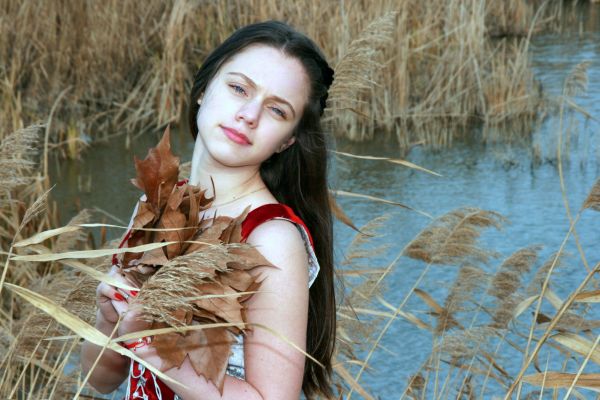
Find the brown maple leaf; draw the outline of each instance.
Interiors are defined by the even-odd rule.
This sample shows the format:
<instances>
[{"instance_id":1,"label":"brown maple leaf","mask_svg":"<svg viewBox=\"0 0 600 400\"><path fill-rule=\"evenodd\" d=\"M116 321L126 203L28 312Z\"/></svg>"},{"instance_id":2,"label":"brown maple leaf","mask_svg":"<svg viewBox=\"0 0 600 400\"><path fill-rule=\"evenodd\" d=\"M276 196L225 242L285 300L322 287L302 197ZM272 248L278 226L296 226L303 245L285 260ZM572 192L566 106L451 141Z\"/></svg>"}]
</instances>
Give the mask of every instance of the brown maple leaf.
<instances>
[{"instance_id":1,"label":"brown maple leaf","mask_svg":"<svg viewBox=\"0 0 600 400\"><path fill-rule=\"evenodd\" d=\"M230 353L231 344L234 342L232 335L227 329L217 328L212 328L199 331L204 334L199 346L191 352L188 352L191 363L198 375L203 374L207 380L212 381L222 394L223 392L224 379Z\"/></svg>"},{"instance_id":2,"label":"brown maple leaf","mask_svg":"<svg viewBox=\"0 0 600 400\"><path fill-rule=\"evenodd\" d=\"M134 156L134 160L137 173L137 177L131 182L146 194L147 198L147 202L154 206L156 211L161 210L169 197L174 186L177 182L178 178L180 160L171 153L170 146L170 129L168 125L162 138L158 145L154 148L150 149L145 159L141 161Z\"/></svg>"}]
</instances>

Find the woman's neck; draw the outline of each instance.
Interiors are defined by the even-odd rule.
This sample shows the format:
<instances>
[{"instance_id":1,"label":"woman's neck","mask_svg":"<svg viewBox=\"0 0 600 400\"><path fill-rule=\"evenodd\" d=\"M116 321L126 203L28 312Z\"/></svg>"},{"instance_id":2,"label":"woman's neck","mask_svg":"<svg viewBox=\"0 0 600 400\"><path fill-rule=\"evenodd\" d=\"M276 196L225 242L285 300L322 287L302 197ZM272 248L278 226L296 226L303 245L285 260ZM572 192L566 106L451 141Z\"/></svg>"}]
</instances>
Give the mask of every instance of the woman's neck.
<instances>
[{"instance_id":1,"label":"woman's neck","mask_svg":"<svg viewBox=\"0 0 600 400\"><path fill-rule=\"evenodd\" d=\"M201 149L195 148L192 160L192 168L190 178L190 183L205 189L207 197L214 197L214 204L222 204L241 197L265 187L258 166L230 167L224 166L217 163L213 160Z\"/></svg>"}]
</instances>

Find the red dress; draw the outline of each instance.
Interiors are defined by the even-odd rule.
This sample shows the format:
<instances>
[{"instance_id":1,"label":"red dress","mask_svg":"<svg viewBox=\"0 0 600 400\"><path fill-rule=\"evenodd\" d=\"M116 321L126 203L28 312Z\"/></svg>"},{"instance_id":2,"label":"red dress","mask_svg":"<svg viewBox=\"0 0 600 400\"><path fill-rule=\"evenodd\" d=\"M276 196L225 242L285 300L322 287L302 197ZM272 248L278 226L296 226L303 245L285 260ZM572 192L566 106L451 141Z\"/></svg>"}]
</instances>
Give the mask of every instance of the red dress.
<instances>
[{"instance_id":1,"label":"red dress","mask_svg":"<svg viewBox=\"0 0 600 400\"><path fill-rule=\"evenodd\" d=\"M292 222L298 226L301 233L306 242L311 244L306 246L309 253L309 261L312 267L316 260L313 250L313 243L311 235L303 221L296 215L290 207L282 204L267 204L250 211L243 222L241 232L242 242L245 242L254 229L264 222L274 219L284 219ZM162 400L176 400L181 398L176 394L164 383L151 372L137 362L131 361L127 390L125 399ZM316 269L312 274L309 285L312 283L318 272L318 263ZM129 238L130 232L128 232L118 247L122 247L125 242ZM117 263L116 254L113 257L113 264Z\"/></svg>"}]
</instances>

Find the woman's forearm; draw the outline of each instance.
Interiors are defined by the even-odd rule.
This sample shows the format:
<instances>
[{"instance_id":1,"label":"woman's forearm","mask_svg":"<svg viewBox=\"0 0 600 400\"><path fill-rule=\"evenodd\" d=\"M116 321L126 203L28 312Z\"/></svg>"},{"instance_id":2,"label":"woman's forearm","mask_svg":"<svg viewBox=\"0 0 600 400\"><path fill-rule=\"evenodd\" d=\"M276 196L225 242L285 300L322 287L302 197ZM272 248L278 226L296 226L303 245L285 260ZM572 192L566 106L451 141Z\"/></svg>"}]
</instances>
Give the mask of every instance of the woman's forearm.
<instances>
[{"instance_id":1,"label":"woman's forearm","mask_svg":"<svg viewBox=\"0 0 600 400\"><path fill-rule=\"evenodd\" d=\"M196 373L187 357L179 368L175 367L163 372L178 382L183 383L186 387L167 381L162 381L168 386L183 400L263 400L263 398L257 389L248 382L226 375L224 379L224 388L222 396L215 385L203 376ZM145 347L138 350L138 355L150 364L158 367L161 363L161 359L152 348Z\"/></svg>"},{"instance_id":2,"label":"woman's forearm","mask_svg":"<svg viewBox=\"0 0 600 400\"><path fill-rule=\"evenodd\" d=\"M88 373L100 355L102 353L101 357L96 364L88 382L97 390L102 393L109 393L116 389L123 381L127 377L129 364L129 359L111 350L107 349L102 352L102 348L86 340L82 345L81 358L81 363L84 374ZM102 317L98 316L96 328L109 337L114 329L114 324L100 322Z\"/></svg>"}]
</instances>

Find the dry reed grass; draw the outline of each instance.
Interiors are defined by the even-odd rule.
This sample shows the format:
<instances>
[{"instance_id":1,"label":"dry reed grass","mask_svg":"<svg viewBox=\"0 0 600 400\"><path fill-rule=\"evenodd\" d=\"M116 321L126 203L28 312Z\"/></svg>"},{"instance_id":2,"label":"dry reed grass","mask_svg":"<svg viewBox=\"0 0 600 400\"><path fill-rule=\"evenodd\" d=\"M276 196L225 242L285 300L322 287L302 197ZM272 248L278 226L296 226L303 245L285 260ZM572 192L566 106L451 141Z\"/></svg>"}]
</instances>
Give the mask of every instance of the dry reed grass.
<instances>
[{"instance_id":1,"label":"dry reed grass","mask_svg":"<svg viewBox=\"0 0 600 400\"><path fill-rule=\"evenodd\" d=\"M501 124L511 120L533 119L540 105L538 89L530 71L527 58L528 32L541 29L561 13L561 6L553 3L543 8L542 16L534 17L541 3L518 0L499 2L480 0L454 0L435 2L377 0L368 2L308 1L207 1L200 4L190 0L101 2L97 3L1 0L0 5L0 59L5 60L0 69L0 130L5 134L51 116L50 145L73 157L91 140L123 133L132 134L182 119L193 72L209 51L237 27L265 19L287 20L315 39L338 70L331 106L338 109L332 118L336 134L356 141L385 136L396 137L403 148L419 142L441 145L451 143L453 133L460 133L473 121ZM497 37L516 37L520 39L508 41ZM357 76L356 65L365 67ZM349 88L352 96L335 96L346 93Z\"/></svg>"},{"instance_id":2,"label":"dry reed grass","mask_svg":"<svg viewBox=\"0 0 600 400\"><path fill-rule=\"evenodd\" d=\"M600 365L598 323L591 312L600 300L594 275L600 271L600 264L589 267L582 253L581 258L589 273L564 301L553 292L555 274L564 257L563 247L538 267L537 246L520 249L501 263L495 272L488 269L496 254L477 243L482 229L500 227L505 220L496 213L474 209L459 209L439 218L407 244L388 268L373 268L373 258L387 250L368 242L378 240L376 234L384 219L378 219L365 226L350 247L344 271L347 297L339 312L340 332L336 368L339 395L350 399L355 392L366 398L373 398L360 379L389 326L400 316L435 339L427 361L414 372L402 396L416 399L489 398L493 391L524 398L540 398L548 388L563 388L579 398L587 398L589 388L600 390L597 374L583 373L588 362ZM151 33L140 34L140 42L153 45L159 55L162 28L169 27L172 53L156 60L158 68L147 76L138 64L139 98L120 98L133 92L130 82L120 81L128 90L112 93L109 102L103 103L102 93L79 95L75 84L66 96L76 96L58 105L38 99L34 108L23 104L30 81L52 90L45 76L57 78L54 96L62 91L66 59L79 60L90 72L106 61L98 60L90 66L85 42L77 49L56 31L54 41L67 55L51 54L39 36L46 28L31 28L29 50L0 73L11 72L3 87L20 87L23 92L0 92L5 112L0 117L3 125L20 128L0 143L0 164L12 166L1 169L0 180L6 181L0 203L0 240L5 251L2 281L34 290L88 323L92 322L95 279L74 269L66 269L58 262L9 261L7 254L43 254L85 248L87 236L78 230L26 247L13 247L16 242L56 226L56 217L46 209L46 182L33 161L38 128L20 129L37 109L62 108L58 114L74 118L94 109L97 114L81 123L108 127L109 119L124 129L149 124L155 101L165 110L164 123L182 110L182 103L174 102L184 86L163 86L157 82L178 82L185 73L185 63L178 63L187 46L172 41L181 35L194 44L198 38L181 33L187 23L202 27L213 36L202 42L208 49L214 41L221 40L233 27L273 11L274 2L210 4L206 7L218 16L235 9L241 21L215 22L184 17L194 12L185 1L178 1ZM78 353L78 338L53 320L52 316L35 309L0 282L0 398L71 398L82 380L77 371L65 372L72 354ZM404 8L393 18L414 23L412 40L393 41L407 47L405 55L418 49L432 59L440 58L438 42L455 49L459 42L448 41L465 27L458 26L434 41L418 34L449 9L436 10L420 4L410 11ZM384 279L393 267L407 257L421 262L425 267L408 295L397 307L386 302ZM99 4L90 7L115 30L93 38L114 56L115 70L128 64L130 57L141 61L145 50L133 46L127 55L118 48L109 49L119 34L139 32L140 27L124 23L122 15L113 15ZM419 287L432 265L459 269L445 299L439 302ZM519 93L518 79L513 88L491 98L505 101L474 100L471 106L496 104L487 116L511 116L512 93ZM87 10L72 11L59 8L47 18L68 30L78 26L78 18L95 23L85 18ZM337 43L341 55L352 45L350 29L357 29L351 16L362 6L352 2L343 14L344 39ZM598 181L574 217L565 240L572 235L581 213L600 210ZM434 123L446 126L456 117L464 123L465 113L439 120L419 120L419 115L407 113L403 122L422 128ZM10 12L19 7L20 18L33 18L45 6L27 0L20 5L9 3L3 7ZM404 308L414 292L431 311L429 320L420 319ZM585 87L585 66L576 69L565 90L565 99ZM520 373L508 372L502 354L510 351L524 359ZM136 22L147 22L168 10L150 2ZM542 348L563 364L562 371L552 371L542 364L539 354ZM310 7L308 16L332 17L338 4ZM35 73L10 68L28 63L41 68L41 53L55 60ZM300 12L302 4L288 4L278 10L280 17L293 19ZM484 13L480 3L455 1L452 5L469 5L464 13ZM105 257L88 261L91 267L101 271L110 263ZM468 103L460 91L462 84L454 82L445 90ZM460 82L463 67L446 66L452 77ZM138 10L133 2L114 3L123 12ZM331 29L312 20L305 29ZM501 35L506 23L500 20L492 36ZM90 216L82 213L70 222L74 224L86 221ZM382 4L368 16L379 15L390 8ZM476 66L477 58L464 47L465 57ZM528 15L523 8L507 8L517 16ZM437 102L430 100L422 110L433 111ZM440 29L449 27L443 23L462 16L446 15ZM443 77L445 73L439 65L432 76ZM57 130L71 122L55 120ZM543 386L541 391L525 385L521 394L520 384ZM15 31L10 37L16 42L24 40ZM98 87L92 89L111 91L94 78ZM69 78L86 76L72 70ZM386 88L364 89L372 94ZM398 58L391 57L389 64L397 66ZM502 44L496 50L501 55L507 45ZM169 70L171 63L178 65L175 73ZM80 43L93 39L79 36ZM578 307L584 299L589 307ZM255 14L242 14L253 8ZM112 71L116 80L120 73Z\"/></svg>"}]
</instances>

